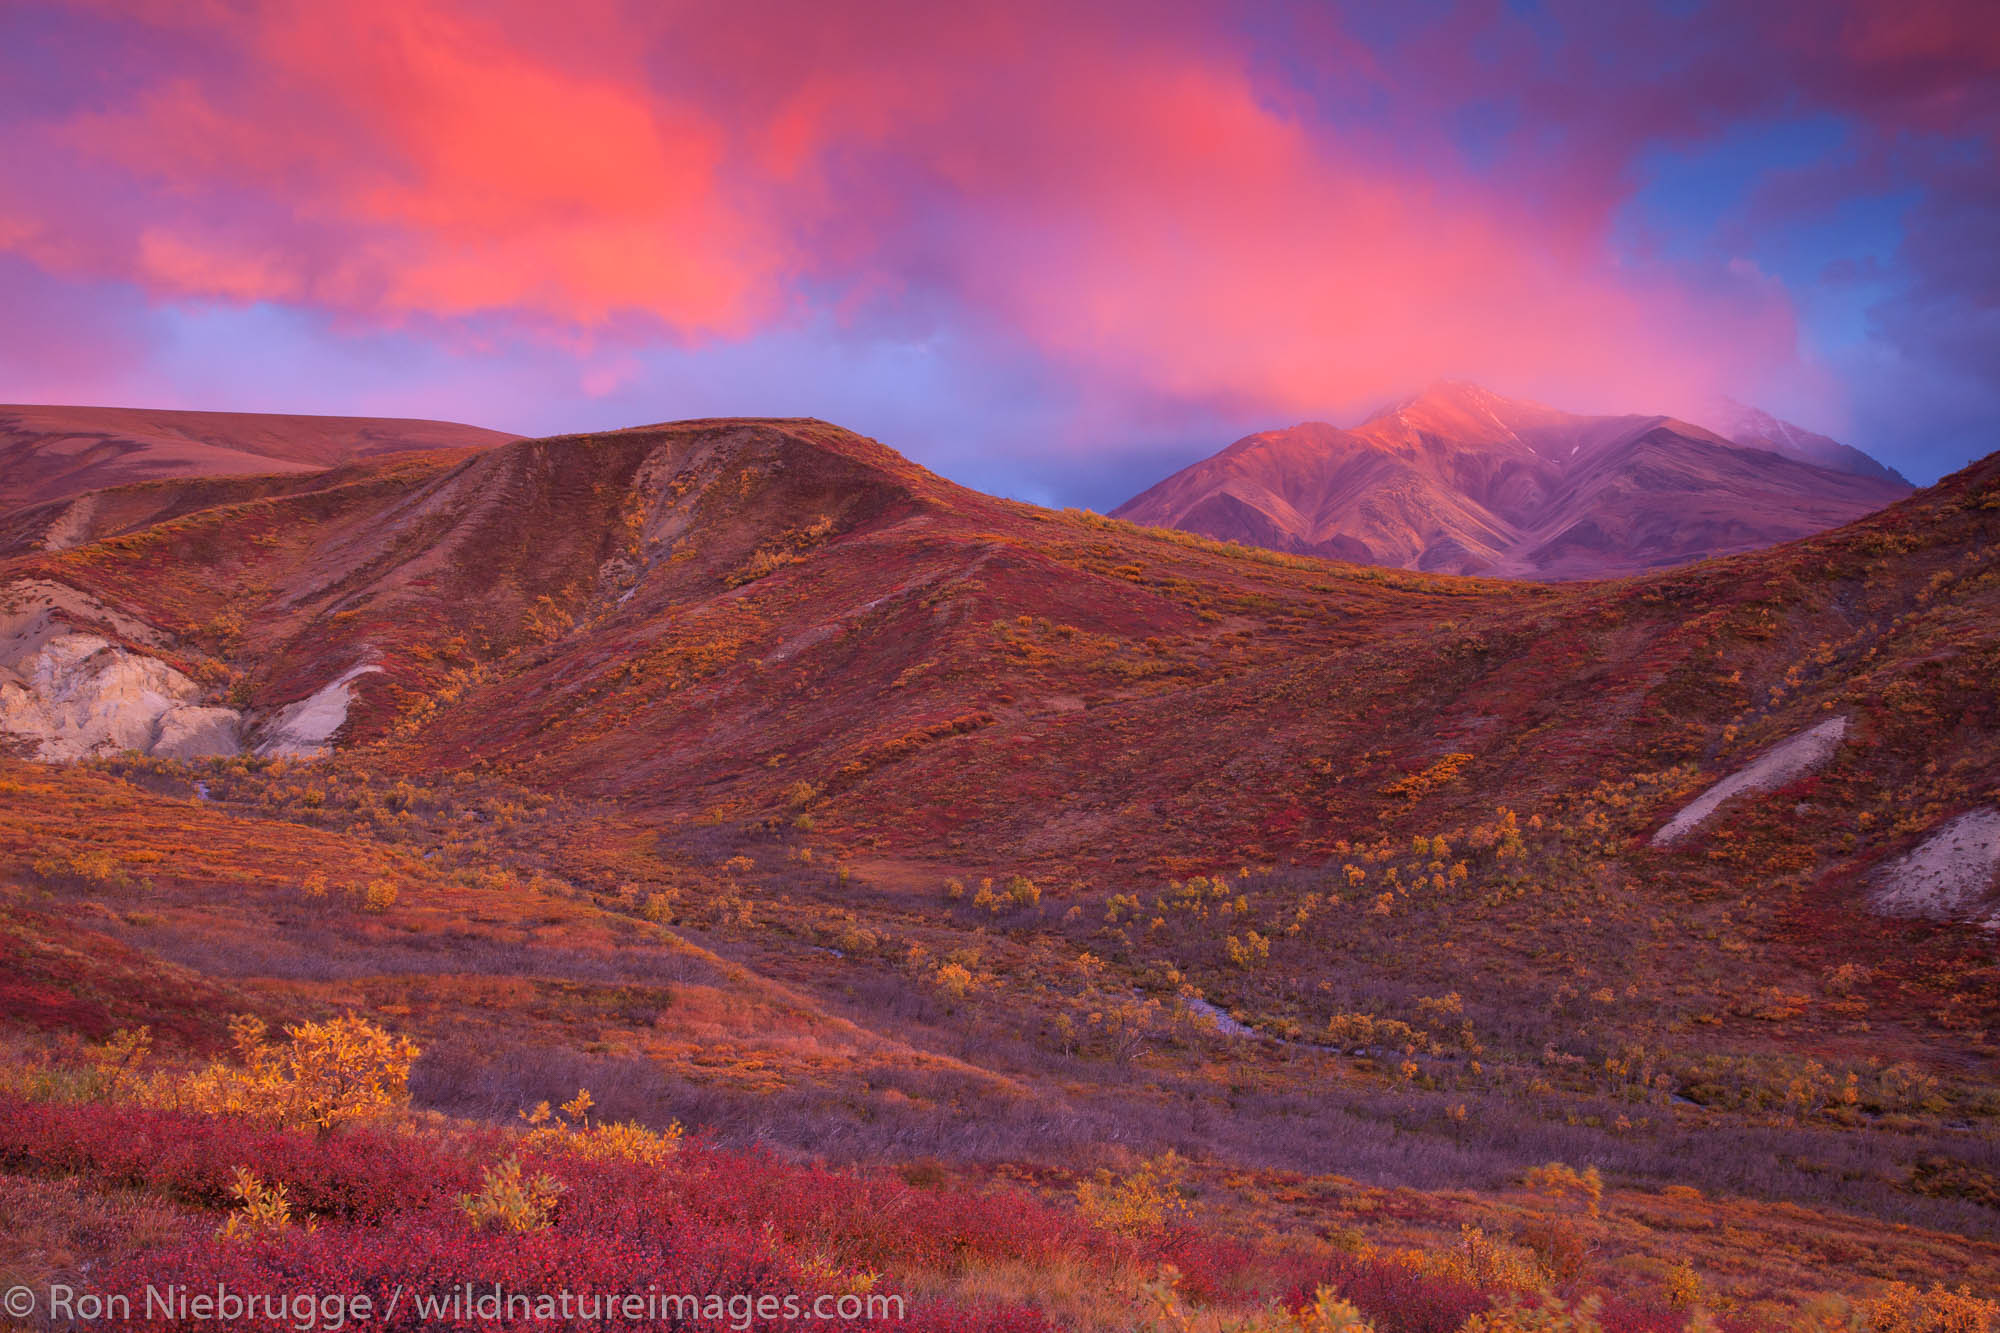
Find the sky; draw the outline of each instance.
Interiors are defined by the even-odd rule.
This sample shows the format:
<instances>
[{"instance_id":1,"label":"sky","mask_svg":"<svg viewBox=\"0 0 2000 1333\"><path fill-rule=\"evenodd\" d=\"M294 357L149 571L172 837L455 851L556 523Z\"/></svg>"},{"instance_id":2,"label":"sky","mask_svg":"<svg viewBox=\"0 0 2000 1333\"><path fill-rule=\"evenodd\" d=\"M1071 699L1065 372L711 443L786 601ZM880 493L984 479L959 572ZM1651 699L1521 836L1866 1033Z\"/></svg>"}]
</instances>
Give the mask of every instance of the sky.
<instances>
[{"instance_id":1,"label":"sky","mask_svg":"<svg viewBox=\"0 0 2000 1333\"><path fill-rule=\"evenodd\" d=\"M1746 3L1267 3L1260 0L1030 0L989 5L817 0L344 0L7 0L0 4L0 401L439 417L536 435L709 415L817 415L874 436L958 481L1023 499L1104 509L1243 434L1314 418L1346 424L1434 379L1456 378L1574 410L1698 413L1725 394L1843 439L1925 482L2000 447L2000 18L1991 0L1768 0Z\"/></svg>"}]
</instances>

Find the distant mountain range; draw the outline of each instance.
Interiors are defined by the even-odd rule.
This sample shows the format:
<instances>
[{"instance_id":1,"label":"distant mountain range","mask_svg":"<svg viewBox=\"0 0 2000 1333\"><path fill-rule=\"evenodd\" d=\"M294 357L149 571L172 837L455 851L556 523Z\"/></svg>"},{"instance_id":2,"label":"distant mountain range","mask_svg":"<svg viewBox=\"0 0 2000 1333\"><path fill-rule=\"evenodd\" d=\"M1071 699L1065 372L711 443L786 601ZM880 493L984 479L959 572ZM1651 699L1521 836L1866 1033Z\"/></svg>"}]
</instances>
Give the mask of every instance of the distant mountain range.
<instances>
[{"instance_id":1,"label":"distant mountain range","mask_svg":"<svg viewBox=\"0 0 2000 1333\"><path fill-rule=\"evenodd\" d=\"M1555 580L1617 576L1771 545L1852 521L1911 493L1906 479L1859 451L1736 403L1721 406L1716 430L1662 415L1585 416L1506 398L1469 383L1446 381L1378 413L1351 430L1316 421L1250 436L1162 481L1112 512L1116 517L1284 551L1425 571Z\"/></svg>"},{"instance_id":2,"label":"distant mountain range","mask_svg":"<svg viewBox=\"0 0 2000 1333\"><path fill-rule=\"evenodd\" d=\"M132 482L201 476L314 472L343 463L393 453L501 444L521 437L457 423L413 419L164 410L80 406L0 405L0 512Z\"/></svg>"}]
</instances>

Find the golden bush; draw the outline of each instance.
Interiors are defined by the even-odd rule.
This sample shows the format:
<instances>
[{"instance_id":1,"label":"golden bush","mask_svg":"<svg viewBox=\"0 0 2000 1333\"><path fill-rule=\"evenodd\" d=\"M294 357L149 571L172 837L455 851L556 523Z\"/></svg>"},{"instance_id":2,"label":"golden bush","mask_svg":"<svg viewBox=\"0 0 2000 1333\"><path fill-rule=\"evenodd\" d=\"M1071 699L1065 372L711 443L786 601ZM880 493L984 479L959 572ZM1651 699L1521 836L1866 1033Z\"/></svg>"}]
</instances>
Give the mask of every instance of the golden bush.
<instances>
[{"instance_id":1,"label":"golden bush","mask_svg":"<svg viewBox=\"0 0 2000 1333\"><path fill-rule=\"evenodd\" d=\"M1136 1237L1153 1235L1188 1216L1187 1204L1180 1191L1187 1174L1185 1161L1171 1150L1159 1156L1143 1160L1133 1171L1121 1177L1103 1169L1078 1185L1076 1195L1080 1210L1090 1222L1105 1229Z\"/></svg>"},{"instance_id":2,"label":"golden bush","mask_svg":"<svg viewBox=\"0 0 2000 1333\"><path fill-rule=\"evenodd\" d=\"M1177 1289L1179 1274L1171 1265L1163 1267L1155 1279L1141 1285L1138 1294L1142 1322L1135 1323L1135 1333L1373 1333L1373 1329L1356 1307L1338 1297L1329 1287L1316 1290L1313 1303L1294 1312L1276 1301L1252 1312L1224 1316L1212 1311L1191 1309L1183 1302Z\"/></svg>"},{"instance_id":3,"label":"golden bush","mask_svg":"<svg viewBox=\"0 0 2000 1333\"><path fill-rule=\"evenodd\" d=\"M678 1121L661 1132L633 1123L590 1124L589 1113L595 1103L586 1089L580 1089L575 1097L552 1113L546 1100L521 1116L531 1128L522 1144L529 1149L560 1153L588 1160L603 1161L615 1160L657 1164L674 1156L680 1149L685 1131Z\"/></svg>"},{"instance_id":4,"label":"golden bush","mask_svg":"<svg viewBox=\"0 0 2000 1333\"><path fill-rule=\"evenodd\" d=\"M267 1185L245 1166L236 1166L232 1174L232 1190L241 1208L230 1215L218 1234L227 1239L247 1239L287 1230L292 1226L291 1205L283 1184Z\"/></svg>"},{"instance_id":5,"label":"golden bush","mask_svg":"<svg viewBox=\"0 0 2000 1333\"><path fill-rule=\"evenodd\" d=\"M264 1021L245 1015L232 1020L231 1030L242 1064L215 1062L189 1076L160 1076L146 1086L145 1100L213 1113L271 1118L285 1124L310 1125L325 1133L342 1124L375 1118L407 1104L409 1070L420 1052L416 1044L352 1015L322 1023L307 1023L285 1029L287 1044L266 1043Z\"/></svg>"},{"instance_id":6,"label":"golden bush","mask_svg":"<svg viewBox=\"0 0 2000 1333\"><path fill-rule=\"evenodd\" d=\"M1531 1190L1561 1198L1574 1197L1582 1199L1591 1215L1597 1215L1600 1209L1603 1190L1602 1176L1594 1166L1579 1171L1561 1163L1549 1163L1543 1166L1531 1168L1524 1174L1523 1183Z\"/></svg>"},{"instance_id":7,"label":"golden bush","mask_svg":"<svg viewBox=\"0 0 2000 1333\"><path fill-rule=\"evenodd\" d=\"M1926 1290L1907 1283L1893 1282L1877 1298L1861 1303L1862 1327L1873 1333L1996 1333L2000 1328L2000 1303L1974 1294L1970 1287L1948 1288L1937 1282Z\"/></svg>"},{"instance_id":8,"label":"golden bush","mask_svg":"<svg viewBox=\"0 0 2000 1333\"><path fill-rule=\"evenodd\" d=\"M1505 1298L1491 1310L1472 1316L1462 1327L1461 1333L1604 1333L1600 1317L1601 1303L1596 1296L1587 1296L1573 1305L1552 1295L1530 1302L1517 1297Z\"/></svg>"},{"instance_id":9,"label":"golden bush","mask_svg":"<svg viewBox=\"0 0 2000 1333\"><path fill-rule=\"evenodd\" d=\"M562 1189L560 1182L545 1174L525 1178L519 1158L511 1156L495 1166L482 1171L482 1188L478 1192L459 1196L459 1209L475 1228L522 1233L546 1229L553 1221L555 1206Z\"/></svg>"}]
</instances>

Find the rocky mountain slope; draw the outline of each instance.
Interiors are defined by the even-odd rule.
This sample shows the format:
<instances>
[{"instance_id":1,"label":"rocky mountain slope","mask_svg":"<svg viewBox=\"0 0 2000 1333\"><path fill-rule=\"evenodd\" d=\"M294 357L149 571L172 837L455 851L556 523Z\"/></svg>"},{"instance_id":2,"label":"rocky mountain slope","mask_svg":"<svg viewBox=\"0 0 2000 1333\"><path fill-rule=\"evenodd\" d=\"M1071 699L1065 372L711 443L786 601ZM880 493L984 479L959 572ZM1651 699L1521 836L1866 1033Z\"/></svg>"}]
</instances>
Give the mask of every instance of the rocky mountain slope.
<instances>
[{"instance_id":1,"label":"rocky mountain slope","mask_svg":"<svg viewBox=\"0 0 2000 1333\"><path fill-rule=\"evenodd\" d=\"M0 513L129 482L184 477L311 472L358 459L398 452L490 446L520 437L477 427L428 420L37 405L0 405Z\"/></svg>"},{"instance_id":2,"label":"rocky mountain slope","mask_svg":"<svg viewBox=\"0 0 2000 1333\"><path fill-rule=\"evenodd\" d=\"M1761 449L1821 467L1874 477L1908 487L1908 478L1861 451L1747 405L1725 398L1703 413L1703 419L1719 433L1740 446Z\"/></svg>"},{"instance_id":3,"label":"rocky mountain slope","mask_svg":"<svg viewBox=\"0 0 2000 1333\"><path fill-rule=\"evenodd\" d=\"M1443 382L1347 431L1319 422L1253 435L1167 479L1114 510L1114 516L1274 549L1425 571L1547 579L1617 576L1775 544L1856 519L1908 493L1907 483L1865 456L1766 417L1741 415L1733 439L1670 417L1582 416L1500 397L1471 385Z\"/></svg>"}]
</instances>

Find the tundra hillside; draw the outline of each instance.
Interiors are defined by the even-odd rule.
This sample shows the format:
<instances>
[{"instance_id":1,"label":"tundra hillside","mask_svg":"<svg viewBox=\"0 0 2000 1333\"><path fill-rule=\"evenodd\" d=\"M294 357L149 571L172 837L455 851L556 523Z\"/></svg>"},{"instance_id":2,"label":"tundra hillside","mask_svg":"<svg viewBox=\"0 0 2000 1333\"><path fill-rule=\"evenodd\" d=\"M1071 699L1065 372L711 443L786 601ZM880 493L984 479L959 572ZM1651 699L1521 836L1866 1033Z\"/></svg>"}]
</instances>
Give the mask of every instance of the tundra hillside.
<instances>
[{"instance_id":1,"label":"tundra hillside","mask_svg":"<svg viewBox=\"0 0 2000 1333\"><path fill-rule=\"evenodd\" d=\"M1986 1329L2000 1319L2000 1153L1993 875L2000 862L2000 460L1989 459L1858 523L1783 546L1617 582L1529 585L1347 565L979 496L825 422L732 419L400 456L274 479L168 480L0 516L0 721L21 756L0 765L0 1002L10 1054L0 1125L0 1277L256 1274L312 1285L524 1283L595 1254L616 1285L907 1296L909 1328Z\"/></svg>"}]
</instances>

